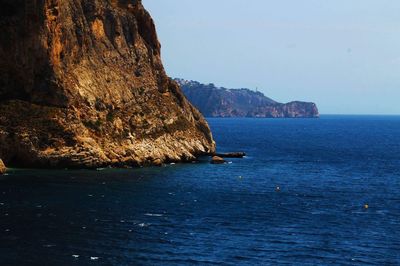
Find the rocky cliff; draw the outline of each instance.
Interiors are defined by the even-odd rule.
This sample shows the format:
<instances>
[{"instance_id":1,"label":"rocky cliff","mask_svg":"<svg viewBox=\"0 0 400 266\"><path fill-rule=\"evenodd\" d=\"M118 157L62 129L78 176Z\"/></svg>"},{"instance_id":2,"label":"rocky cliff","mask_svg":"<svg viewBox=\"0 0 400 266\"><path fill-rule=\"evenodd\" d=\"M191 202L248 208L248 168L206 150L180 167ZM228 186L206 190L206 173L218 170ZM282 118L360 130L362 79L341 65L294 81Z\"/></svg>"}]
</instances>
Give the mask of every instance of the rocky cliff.
<instances>
[{"instance_id":1,"label":"rocky cliff","mask_svg":"<svg viewBox=\"0 0 400 266\"><path fill-rule=\"evenodd\" d=\"M195 81L189 81L181 79L175 79L181 86L184 93L193 104L207 117L254 117L277 118L314 118L319 117L318 109L315 103L304 102L296 101L284 104L275 101L265 96L264 94L247 89L233 89L219 88L212 84L205 85Z\"/></svg>"},{"instance_id":2,"label":"rocky cliff","mask_svg":"<svg viewBox=\"0 0 400 266\"><path fill-rule=\"evenodd\" d=\"M6 167L1 159L0 160L0 175L1 175L5 174L7 169L6 168Z\"/></svg>"},{"instance_id":3,"label":"rocky cliff","mask_svg":"<svg viewBox=\"0 0 400 266\"><path fill-rule=\"evenodd\" d=\"M152 19L139 0L0 0L0 27L2 34L0 41L0 156L8 166L65 167L131 166L157 164L167 161L192 160L197 156L215 151L215 144L207 124L200 113L186 100L178 84L167 77L161 61L160 46Z\"/></svg>"}]
</instances>

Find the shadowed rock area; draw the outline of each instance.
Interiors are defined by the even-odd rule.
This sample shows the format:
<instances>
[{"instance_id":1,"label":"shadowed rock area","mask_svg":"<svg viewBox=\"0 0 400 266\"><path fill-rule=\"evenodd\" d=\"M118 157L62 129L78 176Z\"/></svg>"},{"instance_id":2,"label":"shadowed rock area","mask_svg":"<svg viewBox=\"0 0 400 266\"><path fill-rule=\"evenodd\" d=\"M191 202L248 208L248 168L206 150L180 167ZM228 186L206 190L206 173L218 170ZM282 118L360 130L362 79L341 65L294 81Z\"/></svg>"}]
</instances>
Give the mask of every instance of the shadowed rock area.
<instances>
[{"instance_id":1,"label":"shadowed rock area","mask_svg":"<svg viewBox=\"0 0 400 266\"><path fill-rule=\"evenodd\" d=\"M152 19L139 0L0 0L0 27L2 34L0 41L0 156L8 166L53 167L84 167L157 165L164 162L193 160L198 155L214 153L215 145L207 123L202 116L185 98L178 84L166 76L160 57L160 46Z\"/></svg>"},{"instance_id":2,"label":"shadowed rock area","mask_svg":"<svg viewBox=\"0 0 400 266\"><path fill-rule=\"evenodd\" d=\"M267 97L263 93L245 89L229 89L216 87L214 84L204 84L194 81L189 81L181 79L175 79L181 86L183 91L190 101L207 117L251 117L274 118L315 118L319 117L318 109L315 103L307 102L295 101L284 104L275 101Z\"/></svg>"}]
</instances>

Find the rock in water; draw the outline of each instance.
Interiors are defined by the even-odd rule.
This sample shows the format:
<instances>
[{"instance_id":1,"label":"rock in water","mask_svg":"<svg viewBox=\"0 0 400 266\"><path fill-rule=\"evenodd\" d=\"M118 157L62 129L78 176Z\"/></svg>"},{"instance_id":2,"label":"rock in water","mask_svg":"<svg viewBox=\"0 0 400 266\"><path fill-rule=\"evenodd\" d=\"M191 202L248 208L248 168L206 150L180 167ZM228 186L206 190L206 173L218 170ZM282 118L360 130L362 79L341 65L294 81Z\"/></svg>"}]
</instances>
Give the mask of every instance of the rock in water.
<instances>
[{"instance_id":1,"label":"rock in water","mask_svg":"<svg viewBox=\"0 0 400 266\"><path fill-rule=\"evenodd\" d=\"M0 160L0 175L5 174L7 169L6 168L6 167L1 159Z\"/></svg>"},{"instance_id":2,"label":"rock in water","mask_svg":"<svg viewBox=\"0 0 400 266\"><path fill-rule=\"evenodd\" d=\"M242 152L230 152L228 153L215 153L212 155L217 156L223 158L242 158L246 156L246 153Z\"/></svg>"},{"instance_id":3,"label":"rock in water","mask_svg":"<svg viewBox=\"0 0 400 266\"><path fill-rule=\"evenodd\" d=\"M2 34L0 41L0 157L18 166L49 167L86 167L150 165L155 162L191 160L198 155L214 153L215 145L207 123L199 112L185 98L178 84L166 76L161 60L160 47L153 21L139 0L54 0L48 1L2 0L0 4L0 27Z\"/></svg>"},{"instance_id":4,"label":"rock in water","mask_svg":"<svg viewBox=\"0 0 400 266\"><path fill-rule=\"evenodd\" d=\"M218 156L213 156L211 162L213 164L224 164L226 161L222 158Z\"/></svg>"}]
</instances>

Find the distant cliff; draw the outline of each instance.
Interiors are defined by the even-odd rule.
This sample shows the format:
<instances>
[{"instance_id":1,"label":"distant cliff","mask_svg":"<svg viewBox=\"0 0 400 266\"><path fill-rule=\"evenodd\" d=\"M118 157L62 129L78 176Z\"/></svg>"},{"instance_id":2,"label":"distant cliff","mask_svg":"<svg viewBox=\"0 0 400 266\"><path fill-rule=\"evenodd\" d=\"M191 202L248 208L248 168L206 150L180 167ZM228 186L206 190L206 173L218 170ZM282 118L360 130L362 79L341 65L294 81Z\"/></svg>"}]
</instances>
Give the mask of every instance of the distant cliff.
<instances>
[{"instance_id":1,"label":"distant cliff","mask_svg":"<svg viewBox=\"0 0 400 266\"><path fill-rule=\"evenodd\" d=\"M318 109L315 103L295 101L285 104L277 102L267 97L262 92L257 92L247 89L229 89L216 87L214 84L204 84L194 81L189 81L181 79L175 79L181 86L184 93L187 97L202 113L205 117L253 117L276 118L315 118L319 117Z\"/></svg>"},{"instance_id":2,"label":"distant cliff","mask_svg":"<svg viewBox=\"0 0 400 266\"><path fill-rule=\"evenodd\" d=\"M196 156L215 152L215 145L207 123L202 116L185 98L178 84L166 76L161 60L160 45L152 18L139 0L2 0L0 4L0 27L2 34L0 41L0 157L9 166L50 167L85 167L158 165L164 162L193 160Z\"/></svg>"}]
</instances>

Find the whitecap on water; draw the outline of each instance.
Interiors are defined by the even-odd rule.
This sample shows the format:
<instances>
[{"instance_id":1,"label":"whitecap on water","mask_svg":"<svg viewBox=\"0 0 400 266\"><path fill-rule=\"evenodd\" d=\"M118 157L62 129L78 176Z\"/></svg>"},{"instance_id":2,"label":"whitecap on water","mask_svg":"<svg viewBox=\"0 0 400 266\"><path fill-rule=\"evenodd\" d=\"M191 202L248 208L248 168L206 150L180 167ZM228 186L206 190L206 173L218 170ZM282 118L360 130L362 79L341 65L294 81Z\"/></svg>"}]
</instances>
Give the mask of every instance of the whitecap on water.
<instances>
[{"instance_id":1,"label":"whitecap on water","mask_svg":"<svg viewBox=\"0 0 400 266\"><path fill-rule=\"evenodd\" d=\"M79 256L81 255L73 254L72 257L77 258L81 257Z\"/></svg>"},{"instance_id":2,"label":"whitecap on water","mask_svg":"<svg viewBox=\"0 0 400 266\"><path fill-rule=\"evenodd\" d=\"M91 260L98 260L100 258L98 257L90 257Z\"/></svg>"},{"instance_id":3,"label":"whitecap on water","mask_svg":"<svg viewBox=\"0 0 400 266\"><path fill-rule=\"evenodd\" d=\"M141 223L137 225L140 227L147 227L151 224Z\"/></svg>"},{"instance_id":4,"label":"whitecap on water","mask_svg":"<svg viewBox=\"0 0 400 266\"><path fill-rule=\"evenodd\" d=\"M156 214L150 213L146 213L145 216L157 217L161 217L164 215L162 214Z\"/></svg>"}]
</instances>

